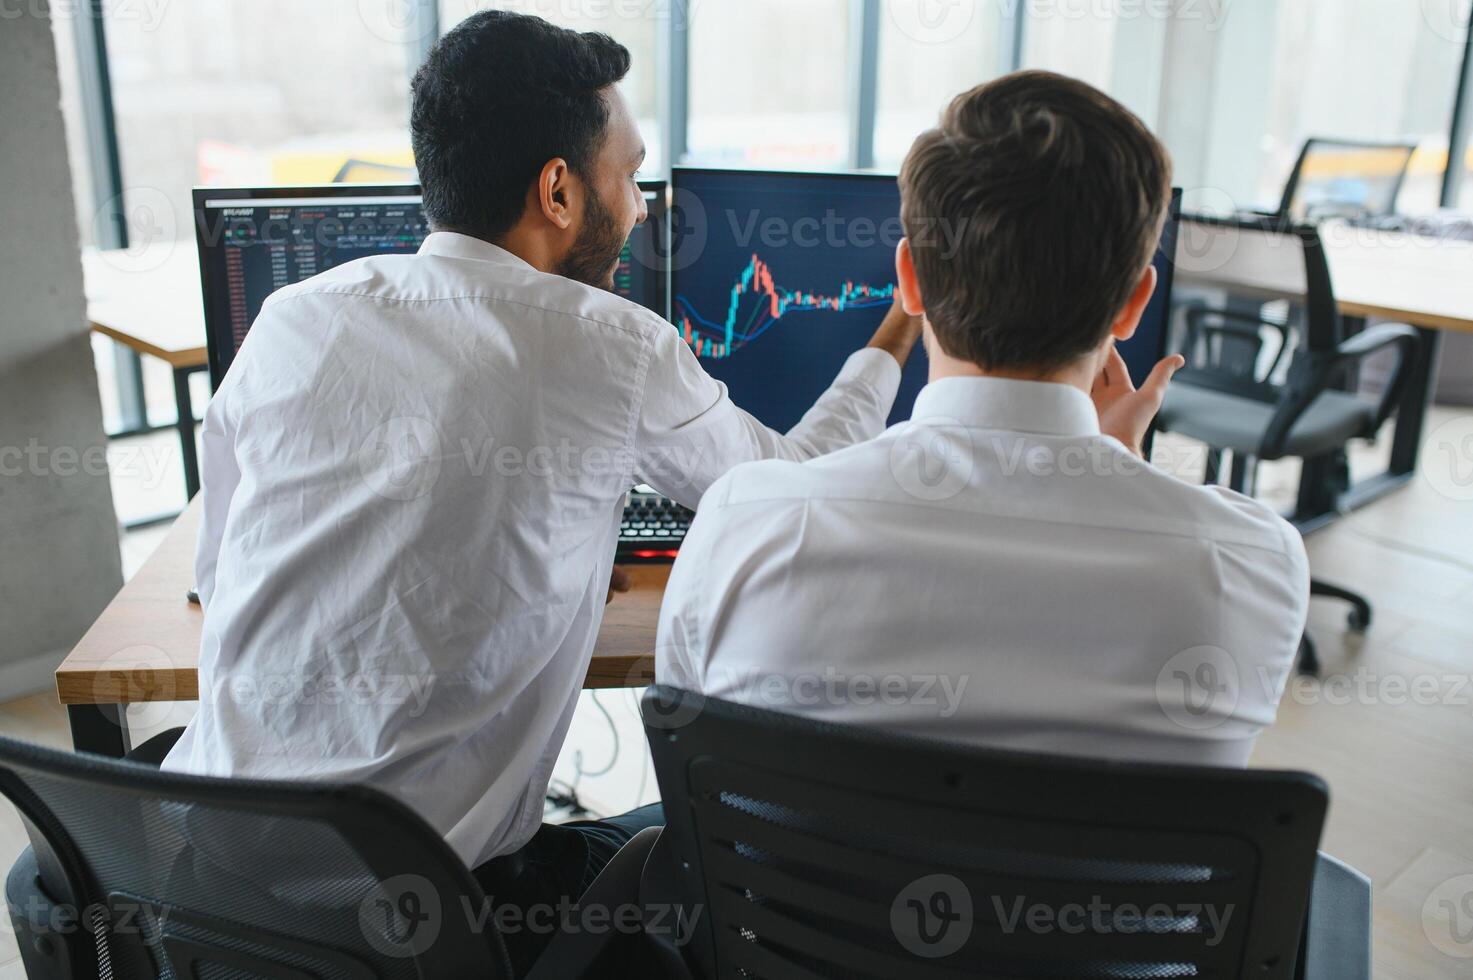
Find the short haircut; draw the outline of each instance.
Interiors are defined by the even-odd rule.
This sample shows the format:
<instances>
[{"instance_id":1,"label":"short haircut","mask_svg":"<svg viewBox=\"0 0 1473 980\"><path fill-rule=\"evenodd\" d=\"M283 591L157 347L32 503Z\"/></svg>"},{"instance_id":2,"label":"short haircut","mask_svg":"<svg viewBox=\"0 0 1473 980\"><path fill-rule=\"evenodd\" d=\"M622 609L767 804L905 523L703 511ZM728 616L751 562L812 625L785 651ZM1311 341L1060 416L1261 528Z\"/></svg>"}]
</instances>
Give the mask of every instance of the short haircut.
<instances>
[{"instance_id":1,"label":"short haircut","mask_svg":"<svg viewBox=\"0 0 1473 980\"><path fill-rule=\"evenodd\" d=\"M602 90L624 78L630 68L630 52L605 34L564 30L534 16L491 10L470 15L440 40L414 78L411 132L426 216L435 227L493 239L509 231L522 217L529 188L549 159L564 158L573 172L586 177L603 143L610 111Z\"/></svg>"},{"instance_id":2,"label":"short haircut","mask_svg":"<svg viewBox=\"0 0 1473 980\"><path fill-rule=\"evenodd\" d=\"M937 126L919 136L901 170L902 216L912 250L921 296L938 343L945 354L993 369L1055 369L1075 361L1100 345L1156 250L1171 196L1171 162L1165 149L1138 118L1118 102L1085 83L1049 72L1025 71L1004 76L955 97Z\"/></svg>"}]
</instances>

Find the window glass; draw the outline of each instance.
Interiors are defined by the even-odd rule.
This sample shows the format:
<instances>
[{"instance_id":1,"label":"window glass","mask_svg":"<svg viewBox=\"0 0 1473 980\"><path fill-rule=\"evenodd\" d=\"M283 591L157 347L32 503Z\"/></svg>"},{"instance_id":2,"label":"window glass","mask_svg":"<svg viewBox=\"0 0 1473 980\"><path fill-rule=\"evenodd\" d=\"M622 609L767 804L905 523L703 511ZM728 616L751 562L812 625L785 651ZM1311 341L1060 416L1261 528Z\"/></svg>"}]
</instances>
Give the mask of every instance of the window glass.
<instances>
[{"instance_id":1,"label":"window glass","mask_svg":"<svg viewBox=\"0 0 1473 980\"><path fill-rule=\"evenodd\" d=\"M845 0L713 0L686 4L690 12L689 160L707 164L811 167L842 166L848 162L850 141L850 4Z\"/></svg>"}]
</instances>

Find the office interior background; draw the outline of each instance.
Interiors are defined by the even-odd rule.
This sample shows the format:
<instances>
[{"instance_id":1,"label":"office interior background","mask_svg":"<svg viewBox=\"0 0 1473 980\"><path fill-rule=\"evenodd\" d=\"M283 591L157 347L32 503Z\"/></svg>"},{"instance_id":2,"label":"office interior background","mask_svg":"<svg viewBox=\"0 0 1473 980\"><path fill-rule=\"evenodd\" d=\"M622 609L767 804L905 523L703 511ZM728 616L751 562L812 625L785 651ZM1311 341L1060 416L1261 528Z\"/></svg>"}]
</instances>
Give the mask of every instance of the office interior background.
<instances>
[{"instance_id":1,"label":"office interior background","mask_svg":"<svg viewBox=\"0 0 1473 980\"><path fill-rule=\"evenodd\" d=\"M65 481L4 476L0 497L0 732L61 747L71 744L51 673L124 582L146 562L186 503L171 365L88 330L83 276L149 276L194 248L191 187L412 181L407 125L409 80L435 38L482 5L466 0L0 0L4 220L0 236L0 445L104 447L106 463ZM676 165L892 172L952 94L1017 68L1042 67L1084 79L1126 103L1172 151L1186 211L1220 215L1275 206L1306 139L1415 143L1394 211L1441 243L1473 239L1473 96L1465 0L527 0L499 5L612 36L631 49L634 67L623 85L650 150L643 172L657 178ZM1261 737L1254 765L1307 769L1326 778L1334 796L1323 848L1365 872L1375 886L1375 975L1411 978L1473 976L1473 408L1473 334L1445 329L1420 468L1403 487L1308 536L1315 571L1366 593L1377 613L1364 635L1345 630L1343 606L1316 601L1310 617L1322 664L1319 676L1291 679L1276 725ZM585 693L554 779L564 802L609 814L658 798L632 690ZM1170 432L1157 441L1158 464L1200 481L1208 458L1192 439ZM1300 474L1297 460L1262 465L1253 492L1291 510ZM184 701L129 708L136 736L186 721L193 708ZM1381 439L1351 447L1352 476L1385 469L1391 423ZM26 838L9 808L0 822L0 862L7 866ZM186 375L196 412L209 402L207 375ZM0 977L21 976L14 950L0 937ZM1449 269L1473 295L1473 262L1462 256Z\"/></svg>"}]
</instances>

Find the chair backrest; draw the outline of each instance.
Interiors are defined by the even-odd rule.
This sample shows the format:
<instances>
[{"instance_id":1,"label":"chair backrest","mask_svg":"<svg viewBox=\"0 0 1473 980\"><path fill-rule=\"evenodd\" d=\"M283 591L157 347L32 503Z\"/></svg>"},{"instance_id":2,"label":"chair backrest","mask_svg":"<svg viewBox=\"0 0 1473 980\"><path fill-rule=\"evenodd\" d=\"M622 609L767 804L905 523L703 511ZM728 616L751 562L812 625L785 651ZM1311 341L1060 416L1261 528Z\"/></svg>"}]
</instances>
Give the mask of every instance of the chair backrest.
<instances>
[{"instance_id":1,"label":"chair backrest","mask_svg":"<svg viewBox=\"0 0 1473 980\"><path fill-rule=\"evenodd\" d=\"M1185 314L1186 332L1180 351L1193 371L1206 371L1248 383L1263 383L1271 380L1291 347L1289 324L1257 312L1212 309L1200 303L1189 307Z\"/></svg>"},{"instance_id":2,"label":"chair backrest","mask_svg":"<svg viewBox=\"0 0 1473 980\"><path fill-rule=\"evenodd\" d=\"M1309 221L1331 217L1378 217L1394 213L1397 200L1417 144L1402 142L1349 141L1311 137L1304 142L1281 198L1278 216L1296 221Z\"/></svg>"},{"instance_id":3,"label":"chair backrest","mask_svg":"<svg viewBox=\"0 0 1473 980\"><path fill-rule=\"evenodd\" d=\"M505 954L481 889L443 839L405 805L377 791L360 786L216 779L167 773L140 764L51 750L0 737L0 789L19 809L53 899L76 913L84 929L66 938L74 962L87 965L87 975L125 978L347 980L455 976L510 977Z\"/></svg>"},{"instance_id":4,"label":"chair backrest","mask_svg":"<svg viewBox=\"0 0 1473 980\"><path fill-rule=\"evenodd\" d=\"M1197 214L1184 216L1177 246L1177 281L1185 292L1204 284L1255 301L1258 305L1284 299L1303 311L1295 320L1299 348L1311 352L1333 352L1343 339L1343 325L1335 297L1327 253L1318 227L1271 218L1242 215L1222 216Z\"/></svg>"},{"instance_id":5,"label":"chair backrest","mask_svg":"<svg viewBox=\"0 0 1473 980\"><path fill-rule=\"evenodd\" d=\"M837 726L656 687L645 693L644 717L665 806L674 899L685 907L687 959L700 977L815 978L1058 978L1293 977L1327 797L1323 782L1304 774L1112 763L976 749Z\"/></svg>"}]
</instances>

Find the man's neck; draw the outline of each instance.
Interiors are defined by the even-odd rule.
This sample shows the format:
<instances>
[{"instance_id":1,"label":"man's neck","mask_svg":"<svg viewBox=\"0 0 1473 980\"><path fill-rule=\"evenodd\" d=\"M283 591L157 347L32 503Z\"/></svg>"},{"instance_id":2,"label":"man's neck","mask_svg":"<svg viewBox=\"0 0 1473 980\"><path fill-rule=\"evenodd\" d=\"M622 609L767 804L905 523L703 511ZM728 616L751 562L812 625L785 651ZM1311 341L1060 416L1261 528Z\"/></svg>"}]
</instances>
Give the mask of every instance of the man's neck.
<instances>
[{"instance_id":1,"label":"man's neck","mask_svg":"<svg viewBox=\"0 0 1473 980\"><path fill-rule=\"evenodd\" d=\"M928 330L926 346L930 369L929 380L933 382L949 377L982 377L1070 385L1089 395L1103 363L1101 353L1092 353L1062 368L1048 369L1016 368L991 369L972 362L952 357L941 351Z\"/></svg>"},{"instance_id":2,"label":"man's neck","mask_svg":"<svg viewBox=\"0 0 1473 980\"><path fill-rule=\"evenodd\" d=\"M452 232L481 240L505 250L539 271L547 273L555 272L557 264L555 257L547 242L540 236L527 232L520 225L501 235L493 238L457 228L436 226L431 230Z\"/></svg>"}]
</instances>

